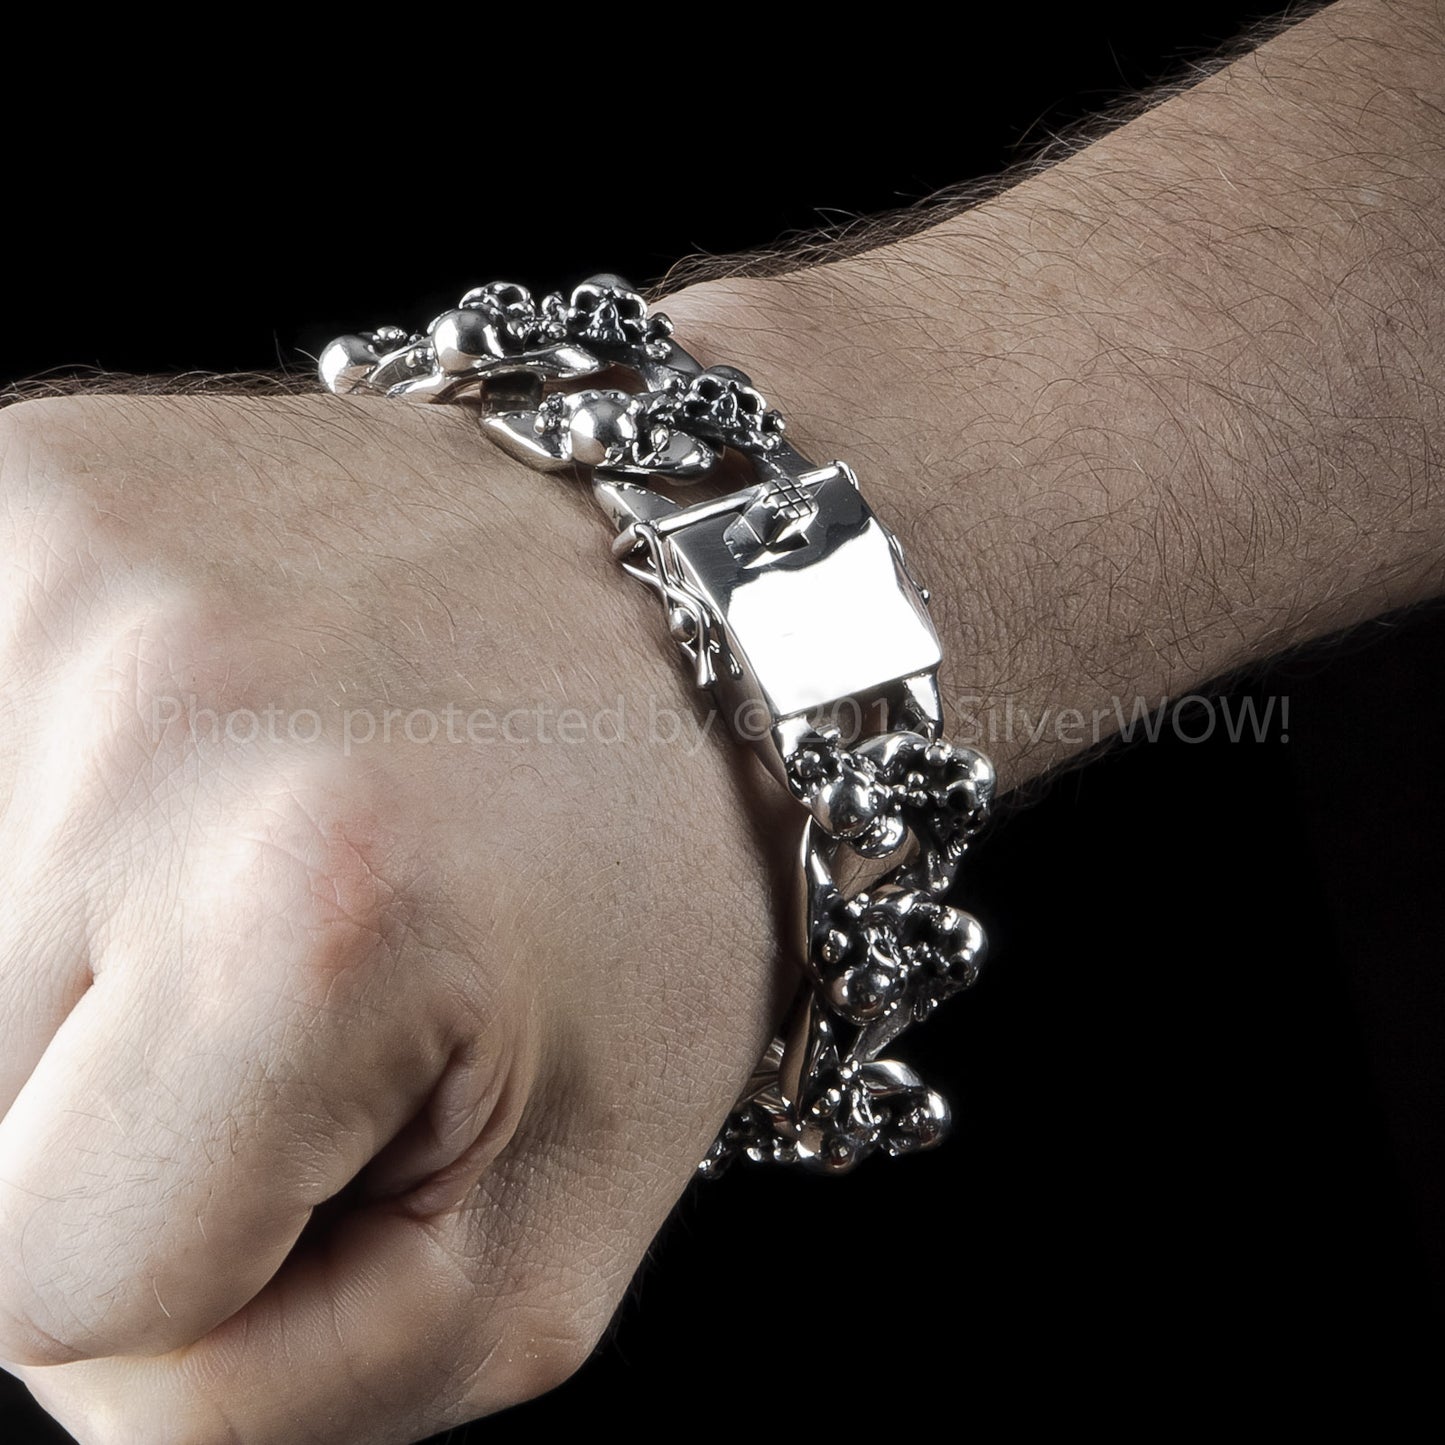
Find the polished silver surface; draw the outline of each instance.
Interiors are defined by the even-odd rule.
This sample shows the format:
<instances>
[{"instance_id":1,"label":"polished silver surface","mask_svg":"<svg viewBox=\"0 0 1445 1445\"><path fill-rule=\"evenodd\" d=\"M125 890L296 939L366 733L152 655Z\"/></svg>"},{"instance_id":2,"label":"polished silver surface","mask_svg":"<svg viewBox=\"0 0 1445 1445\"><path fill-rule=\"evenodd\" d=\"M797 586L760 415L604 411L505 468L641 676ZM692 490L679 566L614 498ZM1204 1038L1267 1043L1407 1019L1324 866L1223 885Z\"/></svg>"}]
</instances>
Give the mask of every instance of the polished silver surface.
<instances>
[{"instance_id":1,"label":"polished silver surface","mask_svg":"<svg viewBox=\"0 0 1445 1445\"><path fill-rule=\"evenodd\" d=\"M939 641L897 539L870 509L851 470L840 461L817 467L786 441L782 417L736 367L703 367L673 340L671 324L619 277L604 274L539 300L512 282L477 287L420 333L389 327L332 341L319 358L322 381L336 394L367 392L420 403L479 403L483 429L505 452L543 470L589 474L595 499L617 531L613 549L624 569L658 593L667 629L700 687L710 689L732 728L806 810L801 829L798 961L808 981L788 1026L773 1042L699 1168L713 1177L739 1156L842 1172L875 1151L895 1155L933 1146L948 1130L949 1106L904 1064L880 1055L902 1032L976 979L986 948L977 920L946 902L967 844L986 819L994 788L994 772L984 755L940 740ZM729 451L748 458L754 478L747 485L688 503L647 483L687 487L708 477ZM872 869L866 887L854 883L862 863Z\"/></svg>"}]
</instances>

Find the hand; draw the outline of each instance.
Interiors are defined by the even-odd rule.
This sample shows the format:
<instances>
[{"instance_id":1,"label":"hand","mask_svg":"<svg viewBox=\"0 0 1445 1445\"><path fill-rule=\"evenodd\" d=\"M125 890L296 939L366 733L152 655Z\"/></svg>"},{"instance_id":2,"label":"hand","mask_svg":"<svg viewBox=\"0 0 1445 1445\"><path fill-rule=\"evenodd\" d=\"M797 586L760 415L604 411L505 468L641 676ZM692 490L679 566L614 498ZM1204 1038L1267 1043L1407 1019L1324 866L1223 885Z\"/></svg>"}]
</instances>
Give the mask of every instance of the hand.
<instances>
[{"instance_id":1,"label":"hand","mask_svg":"<svg viewBox=\"0 0 1445 1445\"><path fill-rule=\"evenodd\" d=\"M506 462L454 411L335 399L95 398L33 403L0 413L4 640L0 650L0 872L10 904L0 925L0 1354L81 1441L409 1441L547 1389L583 1360L762 1049L792 973L774 961L786 828L767 829L772 784L747 797L760 773L697 709L649 593L630 584L606 555L607 528L585 493Z\"/></svg>"}]
</instances>

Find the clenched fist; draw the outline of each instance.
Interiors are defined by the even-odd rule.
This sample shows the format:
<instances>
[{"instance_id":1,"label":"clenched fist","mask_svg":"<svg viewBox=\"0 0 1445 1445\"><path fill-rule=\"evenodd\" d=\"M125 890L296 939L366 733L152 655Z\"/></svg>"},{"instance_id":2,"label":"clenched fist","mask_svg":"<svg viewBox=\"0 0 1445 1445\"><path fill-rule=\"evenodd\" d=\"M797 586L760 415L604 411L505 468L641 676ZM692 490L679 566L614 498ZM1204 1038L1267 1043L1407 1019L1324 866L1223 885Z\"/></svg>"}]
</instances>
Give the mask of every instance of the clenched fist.
<instances>
[{"instance_id":1,"label":"clenched fist","mask_svg":"<svg viewBox=\"0 0 1445 1445\"><path fill-rule=\"evenodd\" d=\"M612 568L607 525L569 484L502 461L462 412L323 398L87 398L0 411L0 1111L0 1354L85 1445L399 1445L546 1388L582 1359L751 1069L795 981L779 951L793 879L797 808L698 706L649 595ZM876 248L686 289L663 304L700 361L741 363L783 412L804 455L846 458L929 587L944 648L945 737L987 744L1006 790L1080 750L1074 718L1106 719L1445 588L1444 29L1437 0L1336 0L1252 52L976 207L861 237ZM1037 732L979 737L955 721L1039 718Z\"/></svg>"},{"instance_id":2,"label":"clenched fist","mask_svg":"<svg viewBox=\"0 0 1445 1445\"><path fill-rule=\"evenodd\" d=\"M649 597L609 562L606 525L583 491L502 460L463 414L325 397L96 397L32 402L1 412L0 883L0 1355L81 1441L404 1442L542 1391L581 1363L757 1059L792 978L776 947L789 828L767 823L793 808L695 703Z\"/></svg>"}]
</instances>

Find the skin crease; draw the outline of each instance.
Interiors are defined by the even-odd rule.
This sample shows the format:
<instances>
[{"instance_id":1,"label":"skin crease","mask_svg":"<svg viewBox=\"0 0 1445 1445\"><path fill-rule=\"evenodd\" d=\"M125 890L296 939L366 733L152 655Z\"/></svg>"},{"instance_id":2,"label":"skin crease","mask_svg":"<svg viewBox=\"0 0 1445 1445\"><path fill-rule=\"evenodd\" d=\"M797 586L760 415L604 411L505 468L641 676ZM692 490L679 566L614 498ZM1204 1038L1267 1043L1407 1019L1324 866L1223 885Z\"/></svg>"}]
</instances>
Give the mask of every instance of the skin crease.
<instances>
[{"instance_id":1,"label":"skin crease","mask_svg":"<svg viewBox=\"0 0 1445 1445\"><path fill-rule=\"evenodd\" d=\"M739 750L709 736L683 747L633 725L625 742L409 741L344 745L340 710L483 708L669 709L696 729L701 717L648 595L618 576L588 498L483 450L466 414L332 398L88 398L24 404L0 414L0 739L0 873L13 904L0 919L0 1353L80 1441L407 1442L549 1388L583 1360L761 1048L789 985L782 938L794 811ZM1101 707L1114 694L1181 692L1247 659L1440 591L1441 163L1445 27L1438 4L1342 0L1240 62L988 204L884 249L785 278L711 282L665 305L702 360L744 362L810 456L847 458L936 596L952 737L990 705ZM165 700L190 696L222 717L315 710L322 739L197 737ZM993 750L1005 787L1025 781L1071 752L1053 736Z\"/></svg>"}]
</instances>

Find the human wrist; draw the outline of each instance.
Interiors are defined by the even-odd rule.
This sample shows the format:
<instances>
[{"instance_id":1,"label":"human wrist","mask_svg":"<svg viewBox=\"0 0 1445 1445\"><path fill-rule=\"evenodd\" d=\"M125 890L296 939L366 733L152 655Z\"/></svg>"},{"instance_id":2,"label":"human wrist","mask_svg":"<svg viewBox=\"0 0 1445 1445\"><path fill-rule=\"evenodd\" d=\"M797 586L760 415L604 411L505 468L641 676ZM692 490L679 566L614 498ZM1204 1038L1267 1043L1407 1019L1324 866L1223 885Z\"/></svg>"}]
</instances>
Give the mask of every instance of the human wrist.
<instances>
[{"instance_id":1,"label":"human wrist","mask_svg":"<svg viewBox=\"0 0 1445 1445\"><path fill-rule=\"evenodd\" d=\"M981 300L985 279L967 294L898 283L874 255L777 278L734 278L695 286L659 302L705 363L732 356L788 418L789 438L810 456L848 459L881 518L898 535L915 576L931 593L931 610L945 653L940 675L945 736L986 746L1006 789L1056 760L1021 737L978 736L974 726L981 711L1018 704L1027 708L1046 693L1057 703L1062 678L1073 669L1037 622L1054 600L1033 595L1043 584L1032 556L1039 544L1018 517L1039 518L1042 504L1063 505L1022 457L1039 433L1012 404L1022 401L1016 377L987 376L987 355L1001 351Z\"/></svg>"},{"instance_id":2,"label":"human wrist","mask_svg":"<svg viewBox=\"0 0 1445 1445\"><path fill-rule=\"evenodd\" d=\"M845 260L771 279L712 282L662 302L711 360L714 346L744 364L814 452L847 456L934 595L951 735L969 741L969 723L990 711L1039 716L1077 709L1092 743L1118 708L1187 691L1248 661L1438 592L1445 531L1431 437L1440 433L1441 298L1433 276L1445 210L1428 162L1445 140L1423 88L1445 43L1421 24L1425 6L1337 5L1059 165L930 230ZM1024 732L984 738L1006 787L1066 757L1083 743Z\"/></svg>"}]
</instances>

